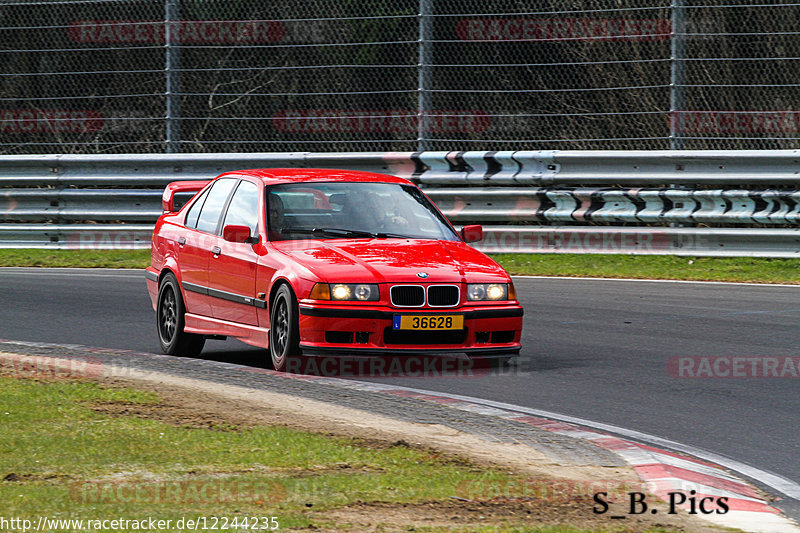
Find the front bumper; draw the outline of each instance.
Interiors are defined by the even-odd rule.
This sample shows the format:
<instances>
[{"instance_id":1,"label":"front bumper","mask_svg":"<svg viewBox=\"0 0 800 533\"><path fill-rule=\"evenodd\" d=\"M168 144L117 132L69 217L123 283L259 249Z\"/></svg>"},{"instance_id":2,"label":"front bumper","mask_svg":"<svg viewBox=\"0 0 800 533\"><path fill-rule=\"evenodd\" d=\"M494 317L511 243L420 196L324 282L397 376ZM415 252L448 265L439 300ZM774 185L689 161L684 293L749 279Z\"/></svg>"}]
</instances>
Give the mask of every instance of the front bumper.
<instances>
[{"instance_id":1,"label":"front bumper","mask_svg":"<svg viewBox=\"0 0 800 533\"><path fill-rule=\"evenodd\" d=\"M304 355L370 356L375 355L452 355L464 354L483 357L513 357L519 354L524 309L516 305L448 308L393 309L385 307L339 306L324 306L301 303L299 307L300 330L301 334L300 345ZM464 330L425 331L393 330L394 315L464 315Z\"/></svg>"}]
</instances>

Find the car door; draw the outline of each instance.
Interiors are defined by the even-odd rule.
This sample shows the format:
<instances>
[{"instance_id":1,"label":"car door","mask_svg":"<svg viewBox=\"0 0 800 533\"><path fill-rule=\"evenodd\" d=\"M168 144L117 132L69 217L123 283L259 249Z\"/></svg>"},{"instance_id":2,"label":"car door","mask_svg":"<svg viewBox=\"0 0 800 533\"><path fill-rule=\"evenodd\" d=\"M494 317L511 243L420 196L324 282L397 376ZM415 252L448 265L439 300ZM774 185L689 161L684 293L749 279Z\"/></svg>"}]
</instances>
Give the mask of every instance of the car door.
<instances>
[{"instance_id":1,"label":"car door","mask_svg":"<svg viewBox=\"0 0 800 533\"><path fill-rule=\"evenodd\" d=\"M209 293L215 297L212 304L212 316L219 319L250 325L258 325L256 304L264 301L257 299L255 295L257 254L253 244L229 242L219 236L216 245L218 253L210 255L209 272ZM260 209L261 186L254 182L242 179L237 186L228 204L219 232L227 225L242 225L250 228L250 235L256 238L259 234L258 225Z\"/></svg>"},{"instance_id":2,"label":"car door","mask_svg":"<svg viewBox=\"0 0 800 533\"><path fill-rule=\"evenodd\" d=\"M195 201L187 213L184 223L185 228L178 240L177 259L181 272L181 280L187 312L205 316L213 316L212 306L214 298L208 295L209 278L208 271L210 258L217 239L216 232L222 210L237 180L225 178L218 180Z\"/></svg>"},{"instance_id":3,"label":"car door","mask_svg":"<svg viewBox=\"0 0 800 533\"><path fill-rule=\"evenodd\" d=\"M202 245L203 234L196 230L197 219L210 189L206 189L194 202L187 213L184 223L185 229L180 230L177 235L177 243L175 247L177 263L180 269L182 283L184 290L184 297L186 312L206 316L211 316L211 299L203 292L199 290L193 290L194 287L206 287L208 280L208 256Z\"/></svg>"}]
</instances>

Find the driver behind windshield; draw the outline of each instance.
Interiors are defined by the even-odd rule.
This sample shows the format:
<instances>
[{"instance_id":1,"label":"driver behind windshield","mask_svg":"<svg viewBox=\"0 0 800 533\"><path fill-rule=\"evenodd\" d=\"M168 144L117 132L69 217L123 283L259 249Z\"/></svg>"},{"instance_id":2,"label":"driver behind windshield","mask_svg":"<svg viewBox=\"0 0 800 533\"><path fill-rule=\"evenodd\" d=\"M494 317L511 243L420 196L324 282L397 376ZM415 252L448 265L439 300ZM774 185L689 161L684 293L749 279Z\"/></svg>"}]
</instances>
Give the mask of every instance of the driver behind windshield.
<instances>
[{"instance_id":1,"label":"driver behind windshield","mask_svg":"<svg viewBox=\"0 0 800 533\"><path fill-rule=\"evenodd\" d=\"M267 196L268 236L270 240L321 238L411 238L459 240L445 220L435 209L419 190L411 186L380 183L351 183L325 182L309 184L282 184L274 186Z\"/></svg>"},{"instance_id":2,"label":"driver behind windshield","mask_svg":"<svg viewBox=\"0 0 800 533\"><path fill-rule=\"evenodd\" d=\"M283 240L284 216L285 211L283 202L277 194L270 193L268 197L268 240Z\"/></svg>"},{"instance_id":3,"label":"driver behind windshield","mask_svg":"<svg viewBox=\"0 0 800 533\"><path fill-rule=\"evenodd\" d=\"M396 213L402 205L390 194L387 199L382 199L377 193L370 191L360 195L351 194L343 195L342 202L342 223L347 225L343 227L373 232L396 232L408 228L409 223L406 218ZM387 212L391 210L395 213Z\"/></svg>"}]
</instances>

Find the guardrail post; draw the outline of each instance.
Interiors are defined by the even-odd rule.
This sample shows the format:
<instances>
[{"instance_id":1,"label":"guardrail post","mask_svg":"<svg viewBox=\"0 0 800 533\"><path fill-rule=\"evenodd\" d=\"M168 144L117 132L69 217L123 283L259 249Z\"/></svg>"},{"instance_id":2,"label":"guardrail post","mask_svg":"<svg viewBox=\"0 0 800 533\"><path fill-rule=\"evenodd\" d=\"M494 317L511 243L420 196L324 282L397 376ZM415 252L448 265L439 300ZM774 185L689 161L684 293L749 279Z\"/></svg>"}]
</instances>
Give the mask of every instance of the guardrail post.
<instances>
[{"instance_id":1,"label":"guardrail post","mask_svg":"<svg viewBox=\"0 0 800 533\"><path fill-rule=\"evenodd\" d=\"M181 152L180 139L180 76L179 72L180 64L180 56L179 43L176 38L179 33L180 16L179 11L179 0L165 0L165 61L166 83L165 91L166 105L165 113L166 127L166 151L170 153Z\"/></svg>"},{"instance_id":2,"label":"guardrail post","mask_svg":"<svg viewBox=\"0 0 800 533\"><path fill-rule=\"evenodd\" d=\"M430 150L430 140L426 138L428 131L428 116L431 111L432 65L433 52L432 48L433 26L432 16L433 10L433 0L419 0L418 72L418 91L417 122L418 126L417 137L417 151L423 151Z\"/></svg>"},{"instance_id":3,"label":"guardrail post","mask_svg":"<svg viewBox=\"0 0 800 533\"><path fill-rule=\"evenodd\" d=\"M685 110L685 33L686 29L685 18L685 0L672 0L671 65L670 100L670 150L683 150L685 145L682 133L684 118L682 114Z\"/></svg>"}]
</instances>

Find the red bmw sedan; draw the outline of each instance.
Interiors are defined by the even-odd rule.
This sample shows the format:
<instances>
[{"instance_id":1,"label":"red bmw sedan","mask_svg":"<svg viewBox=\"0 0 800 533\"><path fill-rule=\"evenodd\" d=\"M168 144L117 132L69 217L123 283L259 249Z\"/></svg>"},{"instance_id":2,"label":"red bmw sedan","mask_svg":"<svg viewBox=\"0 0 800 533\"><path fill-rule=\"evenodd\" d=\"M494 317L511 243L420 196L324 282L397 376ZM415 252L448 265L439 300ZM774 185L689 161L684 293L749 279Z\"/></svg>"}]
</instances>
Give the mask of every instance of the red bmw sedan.
<instances>
[{"instance_id":1,"label":"red bmw sedan","mask_svg":"<svg viewBox=\"0 0 800 533\"><path fill-rule=\"evenodd\" d=\"M465 244L482 238L481 226L467 226L458 232L419 188L407 180L382 174L342 170L268 169L228 172L209 182L174 182L166 188L163 198L164 212L155 225L152 242L152 262L145 272L148 289L156 313L158 338L163 353L192 356L200 353L206 339L231 337L269 350L274 370L285 370L288 359L298 356L461 355L508 359L519 354L523 313L509 275L489 257ZM199 191L181 210L175 210L175 194Z\"/></svg>"}]
</instances>

